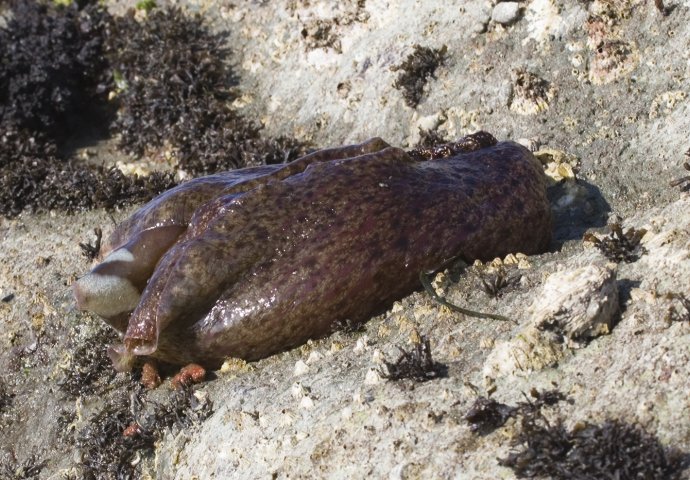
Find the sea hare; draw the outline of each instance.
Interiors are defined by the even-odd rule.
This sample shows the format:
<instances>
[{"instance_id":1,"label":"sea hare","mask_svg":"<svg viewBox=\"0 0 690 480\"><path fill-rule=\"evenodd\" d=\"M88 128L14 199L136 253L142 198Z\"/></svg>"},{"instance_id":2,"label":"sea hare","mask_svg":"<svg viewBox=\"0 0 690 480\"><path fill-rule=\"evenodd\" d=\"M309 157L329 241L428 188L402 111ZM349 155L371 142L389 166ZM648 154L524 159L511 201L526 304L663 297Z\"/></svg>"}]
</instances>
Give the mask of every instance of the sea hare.
<instances>
[{"instance_id":1,"label":"sea hare","mask_svg":"<svg viewBox=\"0 0 690 480\"><path fill-rule=\"evenodd\" d=\"M79 308L96 313L124 335L122 343L110 348L117 369L129 369L135 356L148 356L179 365L193 362L216 368L227 356L256 360L324 335L343 322L362 322L420 286L418 273L435 271L454 259L490 259L512 252L535 253L545 250L551 237L551 218L542 168L527 149L513 142L497 142L489 133L479 132L454 143L406 152L375 138L358 145L317 151L288 164L247 168L191 180L158 196L117 227L102 248L102 262L75 283L74 294Z\"/></svg>"}]
</instances>

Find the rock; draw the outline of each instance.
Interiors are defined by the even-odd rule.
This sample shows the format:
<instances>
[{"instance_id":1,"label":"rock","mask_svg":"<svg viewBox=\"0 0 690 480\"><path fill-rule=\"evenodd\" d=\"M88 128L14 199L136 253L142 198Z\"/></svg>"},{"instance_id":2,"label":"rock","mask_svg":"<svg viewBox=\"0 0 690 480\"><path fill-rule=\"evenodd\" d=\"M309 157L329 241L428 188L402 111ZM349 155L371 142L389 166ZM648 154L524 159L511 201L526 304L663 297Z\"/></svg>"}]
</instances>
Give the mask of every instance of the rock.
<instances>
[{"instance_id":1,"label":"rock","mask_svg":"<svg viewBox=\"0 0 690 480\"><path fill-rule=\"evenodd\" d=\"M557 331L573 342L585 342L600 335L609 333L615 313L618 311L618 294L615 269L604 266L589 265L572 271L558 272L551 275L544 286L542 295L535 302L532 307L535 312L531 322L540 329Z\"/></svg>"},{"instance_id":2,"label":"rock","mask_svg":"<svg viewBox=\"0 0 690 480\"><path fill-rule=\"evenodd\" d=\"M495 22L504 25L509 25L513 23L518 19L519 13L519 2L500 2L493 8L491 19Z\"/></svg>"},{"instance_id":3,"label":"rock","mask_svg":"<svg viewBox=\"0 0 690 480\"><path fill-rule=\"evenodd\" d=\"M517 331L511 340L498 343L487 359L483 370L485 378L492 378L509 375L524 375L556 364L575 348L583 347L590 339L610 332L614 316L618 309L618 294L615 269L604 266L590 265L572 270L553 273L546 282L541 293L530 308L533 313L531 319Z\"/></svg>"}]
</instances>

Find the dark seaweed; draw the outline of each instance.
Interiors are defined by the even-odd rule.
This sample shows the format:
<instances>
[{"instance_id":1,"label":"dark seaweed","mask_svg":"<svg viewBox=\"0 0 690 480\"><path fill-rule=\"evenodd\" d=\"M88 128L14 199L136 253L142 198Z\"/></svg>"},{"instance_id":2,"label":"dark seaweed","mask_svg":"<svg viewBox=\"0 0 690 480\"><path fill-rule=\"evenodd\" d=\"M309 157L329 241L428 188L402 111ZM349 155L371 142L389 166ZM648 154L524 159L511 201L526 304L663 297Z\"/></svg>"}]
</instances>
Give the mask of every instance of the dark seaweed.
<instances>
[{"instance_id":1,"label":"dark seaweed","mask_svg":"<svg viewBox=\"0 0 690 480\"><path fill-rule=\"evenodd\" d=\"M99 207L112 208L148 199L175 184L170 174L157 174L145 179L126 176L117 170L85 166L77 161L66 158L59 150L87 123L109 123L105 94L110 81L103 55L103 36L107 33L111 18L103 8L93 5L67 7L36 1L10 2L12 13L6 26L0 32L0 121L0 215L15 216L24 210L41 211L56 209L71 211Z\"/></svg>"},{"instance_id":2,"label":"dark seaweed","mask_svg":"<svg viewBox=\"0 0 690 480\"><path fill-rule=\"evenodd\" d=\"M100 392L106 389L116 373L107 354L108 345L114 340L114 334L106 328L102 328L76 348L72 355L72 360L64 378L59 385L60 390L72 396L88 395Z\"/></svg>"},{"instance_id":3,"label":"dark seaweed","mask_svg":"<svg viewBox=\"0 0 690 480\"><path fill-rule=\"evenodd\" d=\"M32 454L22 462L18 461L13 450L5 455L0 466L0 470L1 478L8 480L25 480L37 478L45 466L47 462L40 459L37 455Z\"/></svg>"},{"instance_id":4,"label":"dark seaweed","mask_svg":"<svg viewBox=\"0 0 690 480\"><path fill-rule=\"evenodd\" d=\"M679 187L682 192L686 192L686 191L690 190L690 176L683 176L670 182L670 186L675 187ZM690 171L690 163L685 161L683 166L685 170ZM690 157L690 150L685 153L686 157Z\"/></svg>"},{"instance_id":5,"label":"dark seaweed","mask_svg":"<svg viewBox=\"0 0 690 480\"><path fill-rule=\"evenodd\" d=\"M690 298L687 298L683 293L669 293L663 296L674 303L669 306L666 317L669 322L690 322Z\"/></svg>"},{"instance_id":6,"label":"dark seaweed","mask_svg":"<svg viewBox=\"0 0 690 480\"><path fill-rule=\"evenodd\" d=\"M475 271L479 287L491 297L499 297L508 290L517 286L521 277L519 274L510 274L504 267L500 267L491 272L483 271Z\"/></svg>"},{"instance_id":7,"label":"dark seaweed","mask_svg":"<svg viewBox=\"0 0 690 480\"><path fill-rule=\"evenodd\" d=\"M174 173L155 173L145 178L130 177L113 168L91 166L71 157L70 147L84 130L93 125L107 134L115 107L120 109L112 128L121 137L122 149L139 155L168 149L178 156L180 166L194 175L249 165L290 161L305 152L304 144L288 138L264 139L259 134L259 127L237 114L228 104L236 97L234 73L221 62L228 53L223 47L224 37L209 32L199 17L188 17L176 8L156 9L141 23L132 15L114 18L95 2L86 1L66 7L38 0L9 2L11 13L6 27L0 29L0 153L0 215L14 216L24 211L43 211L58 209L70 212L93 208L115 208L146 200L175 185ZM117 86L120 90L114 101L108 102L105 96Z\"/></svg>"},{"instance_id":8,"label":"dark seaweed","mask_svg":"<svg viewBox=\"0 0 690 480\"><path fill-rule=\"evenodd\" d=\"M609 420L600 425L589 424L579 425L568 432L560 421L552 425L538 412L523 417L517 442L521 446L499 461L501 465L510 467L519 478L547 477L556 480L640 479L653 480L671 480L679 478L683 469L687 467L687 460L681 453L661 445L656 437L645 432L640 427L615 420Z\"/></svg>"},{"instance_id":9,"label":"dark seaweed","mask_svg":"<svg viewBox=\"0 0 690 480\"><path fill-rule=\"evenodd\" d=\"M639 259L647 250L639 244L646 231L645 229L638 229L630 228L624 232L618 222L614 222L608 226L611 233L602 239L597 238L594 234L585 234L584 240L591 242L610 260L616 262L624 261L627 263L631 263Z\"/></svg>"},{"instance_id":10,"label":"dark seaweed","mask_svg":"<svg viewBox=\"0 0 690 480\"><path fill-rule=\"evenodd\" d=\"M210 401L199 401L191 388L183 388L173 391L163 404L148 401L140 391L133 393L130 398L122 396L109 400L103 408L78 435L77 444L82 453L83 478L88 479L114 478L125 479L137 478L137 467L132 462L138 453L151 454L156 441L160 440L166 431L175 428L182 429L203 421L210 416L213 410Z\"/></svg>"},{"instance_id":11,"label":"dark seaweed","mask_svg":"<svg viewBox=\"0 0 690 480\"><path fill-rule=\"evenodd\" d=\"M224 66L221 59L227 57L228 52L223 46L223 37L208 31L199 15L187 16L178 7L167 9L156 9L141 22L136 19L132 10L113 25L112 34L108 36L107 48L118 83L120 111L112 128L121 135L121 145L126 151L141 155L161 147L181 133L186 136L203 134L212 122L231 120L214 118L230 111L221 106L236 98L229 85L235 80ZM205 118L198 109L211 107ZM178 141L184 143L189 139L183 138Z\"/></svg>"},{"instance_id":12,"label":"dark seaweed","mask_svg":"<svg viewBox=\"0 0 690 480\"><path fill-rule=\"evenodd\" d=\"M9 409L12 404L13 399L14 395L5 384L1 378L0 380L0 414L4 413L8 409Z\"/></svg>"},{"instance_id":13,"label":"dark seaweed","mask_svg":"<svg viewBox=\"0 0 690 480\"><path fill-rule=\"evenodd\" d=\"M302 143L286 138L266 140L259 137L260 128L237 113L230 105L237 96L235 73L222 62L229 56L224 35L210 32L199 15L187 16L178 8L167 8L150 13L144 22L137 21L132 12L116 22L108 39L108 50L121 87L118 98L121 108L112 128L121 136L120 145L125 151L139 155L170 149L178 158L180 167L195 175L204 174L246 166L290 161L303 152Z\"/></svg>"},{"instance_id":14,"label":"dark seaweed","mask_svg":"<svg viewBox=\"0 0 690 480\"><path fill-rule=\"evenodd\" d=\"M676 450L663 447L656 437L647 433L638 426L615 420L608 420L600 425L581 423L568 432L561 420L550 423L542 413L543 408L565 400L565 396L557 390L541 392L534 389L530 393L530 398L511 407L483 397L477 399L465 417L474 432L486 434L501 426L511 417L520 418L519 432L514 442L516 446L506 458L499 459L499 463L512 469L518 478L547 477L555 480L642 479L659 480L680 478L680 474L689 464L689 456Z\"/></svg>"},{"instance_id":15,"label":"dark seaweed","mask_svg":"<svg viewBox=\"0 0 690 480\"><path fill-rule=\"evenodd\" d=\"M512 417L525 416L533 416L539 412L545 406L551 406L566 399L564 395L557 390L551 390L540 392L534 388L530 392L530 398L523 402L518 402L516 406L510 406L485 397L478 397L465 415L464 419L470 424L470 431L485 435L504 425L507 420Z\"/></svg>"},{"instance_id":16,"label":"dark seaweed","mask_svg":"<svg viewBox=\"0 0 690 480\"><path fill-rule=\"evenodd\" d=\"M337 25L334 19L315 19L304 26L300 33L305 42L308 49L324 48L331 48L338 53L342 53L342 47L339 35L335 33L333 27Z\"/></svg>"},{"instance_id":17,"label":"dark seaweed","mask_svg":"<svg viewBox=\"0 0 690 480\"><path fill-rule=\"evenodd\" d=\"M439 145L448 143L447 139L435 129L427 130L419 127L420 138L415 148L430 148Z\"/></svg>"},{"instance_id":18,"label":"dark seaweed","mask_svg":"<svg viewBox=\"0 0 690 480\"><path fill-rule=\"evenodd\" d=\"M447 376L447 366L434 361L432 357L430 342L428 338L422 336L420 342L416 343L411 351L407 351L397 347L401 354L394 363L384 362L385 370L380 372L382 377L394 381L409 379L418 382L422 382Z\"/></svg>"},{"instance_id":19,"label":"dark seaweed","mask_svg":"<svg viewBox=\"0 0 690 480\"><path fill-rule=\"evenodd\" d=\"M462 137L457 141L437 144L425 145L421 145L407 152L415 161L425 161L449 157L460 154L474 151L495 145L498 141L490 133L483 131L477 131L475 133Z\"/></svg>"},{"instance_id":20,"label":"dark seaweed","mask_svg":"<svg viewBox=\"0 0 690 480\"><path fill-rule=\"evenodd\" d=\"M470 430L475 433L485 435L504 425L507 420L515 415L517 408L496 401L485 397L478 397L475 401L470 409L463 418L470 424Z\"/></svg>"},{"instance_id":21,"label":"dark seaweed","mask_svg":"<svg viewBox=\"0 0 690 480\"><path fill-rule=\"evenodd\" d=\"M337 27L346 26L356 22L364 22L369 19L369 14L365 11L366 0L358 0L351 2L346 2L351 4L349 9L343 15L327 19L319 18L306 21L300 33L306 44L306 49L331 48L338 53L342 53L342 44L340 39L340 35L336 32Z\"/></svg>"},{"instance_id":22,"label":"dark seaweed","mask_svg":"<svg viewBox=\"0 0 690 480\"><path fill-rule=\"evenodd\" d=\"M82 253L89 261L93 261L100 253L102 237L102 230L97 227L94 230L95 237L95 241L93 245L90 242L86 243L79 243Z\"/></svg>"},{"instance_id":23,"label":"dark seaweed","mask_svg":"<svg viewBox=\"0 0 690 480\"><path fill-rule=\"evenodd\" d=\"M5 28L0 28L0 94L0 125L5 128L25 129L30 131L41 132L51 141L58 141L83 124L84 110L91 111L90 104L104 104L107 86L106 65L102 52L103 39L102 32L110 17L101 6L90 5L80 10L75 3L70 6L56 6L51 2L27 1L11 1L12 14Z\"/></svg>"},{"instance_id":24,"label":"dark seaweed","mask_svg":"<svg viewBox=\"0 0 690 480\"><path fill-rule=\"evenodd\" d=\"M656 8L658 9L658 11L662 13L662 15L666 16L670 14L671 9L664 6L663 0L654 0Z\"/></svg>"},{"instance_id":25,"label":"dark seaweed","mask_svg":"<svg viewBox=\"0 0 690 480\"><path fill-rule=\"evenodd\" d=\"M25 209L32 211L45 211L56 209L72 212L93 208L113 208L147 200L176 184L171 173L154 173L147 177L127 176L116 168L87 167L72 160L63 160L58 157L55 144L40 139L26 131L6 131L0 138L0 214L7 216L16 216Z\"/></svg>"},{"instance_id":26,"label":"dark seaweed","mask_svg":"<svg viewBox=\"0 0 690 480\"><path fill-rule=\"evenodd\" d=\"M82 454L82 478L88 480L106 478L129 479L136 478L136 467L131 463L139 451L152 452L155 438L151 436L138 435L134 436L124 436L123 431L134 420L126 398L118 398L109 401L103 408L80 433L76 443Z\"/></svg>"},{"instance_id":27,"label":"dark seaweed","mask_svg":"<svg viewBox=\"0 0 690 480\"><path fill-rule=\"evenodd\" d=\"M412 108L415 108L420 102L424 92L424 88L429 79L434 77L436 69L445 63L447 50L445 45L437 49L415 45L411 54L399 65L393 68L394 71L401 70L393 85L397 90L402 90L405 103Z\"/></svg>"}]
</instances>

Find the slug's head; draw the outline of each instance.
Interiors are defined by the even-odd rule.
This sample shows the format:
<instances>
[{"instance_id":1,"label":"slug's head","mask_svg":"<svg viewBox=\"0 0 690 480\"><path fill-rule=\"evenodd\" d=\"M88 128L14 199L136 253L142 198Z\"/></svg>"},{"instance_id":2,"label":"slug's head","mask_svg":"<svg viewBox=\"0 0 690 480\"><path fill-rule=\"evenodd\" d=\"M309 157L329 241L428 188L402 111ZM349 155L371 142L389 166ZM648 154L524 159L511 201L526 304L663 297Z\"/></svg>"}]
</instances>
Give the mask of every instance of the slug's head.
<instances>
[{"instance_id":1,"label":"slug's head","mask_svg":"<svg viewBox=\"0 0 690 480\"><path fill-rule=\"evenodd\" d=\"M166 226L145 230L132 236L128 242L108 254L101 263L73 284L73 294L79 309L97 314L123 334L126 330L130 313L134 311L140 301L141 295L162 256L177 240L187 227L178 226Z\"/></svg>"},{"instance_id":2,"label":"slug's head","mask_svg":"<svg viewBox=\"0 0 690 480\"><path fill-rule=\"evenodd\" d=\"M137 259L125 248L120 248L109 254L102 263L98 265L90 272L77 280L73 286L73 292L77 307L81 310L95 313L120 332L126 331L127 321L130 313L137 307L141 294L141 289L127 275L132 268L127 268Z\"/></svg>"}]
</instances>

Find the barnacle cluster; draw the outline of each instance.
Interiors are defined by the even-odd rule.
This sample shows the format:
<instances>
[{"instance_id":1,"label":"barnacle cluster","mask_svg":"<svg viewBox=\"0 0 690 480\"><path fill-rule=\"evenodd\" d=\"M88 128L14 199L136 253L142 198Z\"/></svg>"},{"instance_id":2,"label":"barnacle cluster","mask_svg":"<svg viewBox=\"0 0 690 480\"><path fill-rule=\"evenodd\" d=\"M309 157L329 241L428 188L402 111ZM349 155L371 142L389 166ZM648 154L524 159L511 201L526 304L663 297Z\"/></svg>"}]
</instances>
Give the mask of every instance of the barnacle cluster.
<instances>
[{"instance_id":1,"label":"barnacle cluster","mask_svg":"<svg viewBox=\"0 0 690 480\"><path fill-rule=\"evenodd\" d=\"M514 71L512 75L513 85L512 100L511 98L510 109L515 112L524 115L532 115L540 113L548 109L550 103L555 95L555 88L549 82L533 73L521 68Z\"/></svg>"}]
</instances>

